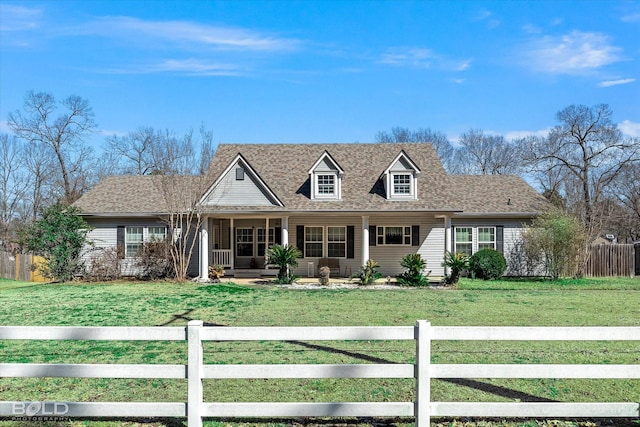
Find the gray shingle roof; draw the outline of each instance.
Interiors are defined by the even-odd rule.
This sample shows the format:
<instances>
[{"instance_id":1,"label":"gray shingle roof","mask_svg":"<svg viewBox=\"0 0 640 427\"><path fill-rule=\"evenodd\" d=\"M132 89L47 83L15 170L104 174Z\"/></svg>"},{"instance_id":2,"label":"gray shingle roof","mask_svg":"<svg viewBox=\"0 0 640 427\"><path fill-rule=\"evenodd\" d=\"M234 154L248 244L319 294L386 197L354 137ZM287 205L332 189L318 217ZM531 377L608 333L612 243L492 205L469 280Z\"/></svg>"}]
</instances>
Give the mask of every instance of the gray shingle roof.
<instances>
[{"instance_id":1,"label":"gray shingle roof","mask_svg":"<svg viewBox=\"0 0 640 427\"><path fill-rule=\"evenodd\" d=\"M363 212L384 211L417 211L481 213L510 214L540 212L548 205L545 199L518 176L447 176L432 145L421 143L396 143L368 144L352 143L348 144L220 144L202 184L207 187L213 184L239 153L283 203L285 207L267 207L217 206L214 210L233 211L359 211ZM168 208L157 176L115 176L107 178L82 197L76 204L87 214L122 215L129 214L140 215L166 212ZM418 200L393 201L385 198L383 185L380 179L382 173L402 150L421 171L418 180ZM344 170L342 181L342 201L319 201L310 199L309 170L326 150ZM197 183L203 178L191 177L177 177L183 187L192 191L196 188L203 193L205 189Z\"/></svg>"}]
</instances>

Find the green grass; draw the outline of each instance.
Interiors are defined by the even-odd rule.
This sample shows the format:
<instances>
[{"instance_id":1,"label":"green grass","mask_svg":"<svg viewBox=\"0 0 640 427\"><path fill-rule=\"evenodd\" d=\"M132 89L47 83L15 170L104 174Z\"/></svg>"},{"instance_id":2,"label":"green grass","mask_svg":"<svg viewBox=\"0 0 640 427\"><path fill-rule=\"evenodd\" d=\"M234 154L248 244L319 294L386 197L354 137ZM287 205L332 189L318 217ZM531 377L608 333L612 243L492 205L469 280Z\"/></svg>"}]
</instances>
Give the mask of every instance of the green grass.
<instances>
[{"instance_id":1,"label":"green grass","mask_svg":"<svg viewBox=\"0 0 640 427\"><path fill-rule=\"evenodd\" d=\"M417 319L428 319L435 325L542 326L640 326L640 279L586 279L558 282L511 280L486 282L463 279L457 290L410 289L394 290L307 290L285 289L272 286L240 286L229 283L216 285L159 283L57 284L38 284L0 280L0 325L184 326L191 319L200 319L210 324L232 326L413 325ZM205 399L209 401L409 401L413 399L414 380L378 379L364 380L329 379L325 380L243 380L205 381ZM433 363L640 363L640 342L445 342L434 342L432 357ZM413 342L283 342L205 343L205 363L368 363L374 360L412 364L414 355ZM465 381L433 381L432 400L482 401L547 400L572 401L640 401L640 380L492 380L480 379ZM51 378L47 379L0 379L0 395L3 400L110 401L184 401L186 397L186 380L78 379ZM22 363L186 363L186 343L145 342L0 341L0 361ZM530 425L533 421L479 421L473 425L453 420L435 420L433 425L510 427ZM65 423L69 426L87 425L104 427L134 425L125 421L98 421L84 420ZM249 424L262 426L287 425L294 421L272 421ZM0 427L28 425L0 420ZM583 424L546 424L550 426L589 425ZM210 427L229 423L210 422ZM404 425L407 420L398 420L395 424Z\"/></svg>"}]
</instances>

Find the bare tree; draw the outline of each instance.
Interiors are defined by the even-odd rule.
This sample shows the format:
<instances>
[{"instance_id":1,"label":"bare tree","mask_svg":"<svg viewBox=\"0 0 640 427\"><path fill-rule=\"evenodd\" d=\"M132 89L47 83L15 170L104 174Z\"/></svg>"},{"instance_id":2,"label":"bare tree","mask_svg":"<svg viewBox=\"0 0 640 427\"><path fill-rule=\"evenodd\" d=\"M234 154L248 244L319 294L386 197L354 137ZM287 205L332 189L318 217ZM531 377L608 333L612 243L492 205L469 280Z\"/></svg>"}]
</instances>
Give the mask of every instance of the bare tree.
<instances>
[{"instance_id":1,"label":"bare tree","mask_svg":"<svg viewBox=\"0 0 640 427\"><path fill-rule=\"evenodd\" d=\"M440 159L446 171L451 171L452 163L454 155L454 148L444 133L438 131L434 131L429 128L419 128L415 130L410 130L407 128L397 127L393 127L390 132L381 131L376 134L375 141L382 143L390 143L427 142L433 144Z\"/></svg>"},{"instance_id":2,"label":"bare tree","mask_svg":"<svg viewBox=\"0 0 640 427\"><path fill-rule=\"evenodd\" d=\"M116 163L116 171L120 174L149 175L193 175L205 173L213 155L213 132L205 129L203 124L200 129L200 139L198 140L191 129L181 137L169 130L162 131L149 127L142 127L124 136L109 136L106 141L105 154Z\"/></svg>"},{"instance_id":3,"label":"bare tree","mask_svg":"<svg viewBox=\"0 0 640 427\"><path fill-rule=\"evenodd\" d=\"M576 196L576 211L591 231L596 222L594 216L594 207L601 199L606 189L621 172L626 165L639 159L640 153L640 144L636 141L623 138L621 132L611 118L612 112L608 105L603 104L590 107L582 105L572 105L559 111L556 116L559 124L552 129L547 138L532 138L528 144L526 157L530 163L536 164L538 170L547 173L557 172L561 174L567 182L566 197L570 200L572 195Z\"/></svg>"},{"instance_id":4,"label":"bare tree","mask_svg":"<svg viewBox=\"0 0 640 427\"><path fill-rule=\"evenodd\" d=\"M28 174L28 195L24 200L21 213L22 217L22 221L27 222L35 221L42 209L49 205L54 203L60 196L60 189L56 187L54 178L56 174L56 162L54 154L49 150L42 150L40 147L33 144L27 144L24 148L24 166Z\"/></svg>"},{"instance_id":5,"label":"bare tree","mask_svg":"<svg viewBox=\"0 0 640 427\"><path fill-rule=\"evenodd\" d=\"M617 214L610 216L613 220L611 225L620 241L627 241L629 242L640 241L640 161L630 162L623 166L620 172L612 182L609 191L610 196L616 203L618 207Z\"/></svg>"},{"instance_id":6,"label":"bare tree","mask_svg":"<svg viewBox=\"0 0 640 427\"><path fill-rule=\"evenodd\" d=\"M81 196L88 184L86 163L91 156L91 150L84 143L87 136L94 132L97 126L94 120L94 113L89 101L75 95L71 95L58 103L52 94L31 91L26 94L24 104L24 111L17 110L8 116L8 125L18 137L40 147L44 150L51 150L55 156L63 191L63 199L65 203L71 204ZM53 116L59 105L66 110L55 118Z\"/></svg>"},{"instance_id":7,"label":"bare tree","mask_svg":"<svg viewBox=\"0 0 640 427\"><path fill-rule=\"evenodd\" d=\"M28 190L28 182L29 178L23 167L23 147L18 139L14 136L2 133L0 137L0 246L6 246L13 238L13 231L21 206L25 199L26 194Z\"/></svg>"},{"instance_id":8,"label":"bare tree","mask_svg":"<svg viewBox=\"0 0 640 427\"><path fill-rule=\"evenodd\" d=\"M455 154L455 165L454 172L463 174L494 175L520 174L522 170L518 143L509 143L500 135L485 135L483 131L478 129L472 129L461 134L459 142L461 146L457 150Z\"/></svg>"}]
</instances>

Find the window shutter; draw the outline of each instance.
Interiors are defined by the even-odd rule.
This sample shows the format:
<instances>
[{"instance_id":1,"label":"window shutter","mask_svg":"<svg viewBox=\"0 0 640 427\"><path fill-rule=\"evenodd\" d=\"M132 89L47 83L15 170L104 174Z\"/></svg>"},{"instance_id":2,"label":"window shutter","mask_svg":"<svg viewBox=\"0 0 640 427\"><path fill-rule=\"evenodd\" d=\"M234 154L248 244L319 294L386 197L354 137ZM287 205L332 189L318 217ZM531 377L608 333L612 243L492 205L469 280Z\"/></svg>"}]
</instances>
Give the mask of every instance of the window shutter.
<instances>
[{"instance_id":1,"label":"window shutter","mask_svg":"<svg viewBox=\"0 0 640 427\"><path fill-rule=\"evenodd\" d=\"M125 226L117 226L117 243L116 245L117 255L119 259L124 259L125 257Z\"/></svg>"},{"instance_id":2,"label":"window shutter","mask_svg":"<svg viewBox=\"0 0 640 427\"><path fill-rule=\"evenodd\" d=\"M456 252L456 243L455 238L456 234L455 230L455 226L451 226L451 253L455 254Z\"/></svg>"},{"instance_id":3,"label":"window shutter","mask_svg":"<svg viewBox=\"0 0 640 427\"><path fill-rule=\"evenodd\" d=\"M282 228L280 227L275 227L274 230L274 241L273 243L280 245L282 245Z\"/></svg>"},{"instance_id":4,"label":"window shutter","mask_svg":"<svg viewBox=\"0 0 640 427\"><path fill-rule=\"evenodd\" d=\"M304 243L304 227L303 225L300 225L296 226L296 244L298 248L301 251L303 259L305 257L304 250L305 252Z\"/></svg>"},{"instance_id":5,"label":"window shutter","mask_svg":"<svg viewBox=\"0 0 640 427\"><path fill-rule=\"evenodd\" d=\"M419 227L418 225L413 225L412 228L412 246L420 246L420 242Z\"/></svg>"},{"instance_id":6,"label":"window shutter","mask_svg":"<svg viewBox=\"0 0 640 427\"><path fill-rule=\"evenodd\" d=\"M352 225L348 225L346 230L347 232L347 258L351 259L355 258L355 227Z\"/></svg>"},{"instance_id":7,"label":"window shutter","mask_svg":"<svg viewBox=\"0 0 640 427\"><path fill-rule=\"evenodd\" d=\"M369 228L369 246L376 246L377 244L377 227L374 225L370 225Z\"/></svg>"},{"instance_id":8,"label":"window shutter","mask_svg":"<svg viewBox=\"0 0 640 427\"><path fill-rule=\"evenodd\" d=\"M499 252L504 254L504 226L496 226L496 250Z\"/></svg>"}]
</instances>

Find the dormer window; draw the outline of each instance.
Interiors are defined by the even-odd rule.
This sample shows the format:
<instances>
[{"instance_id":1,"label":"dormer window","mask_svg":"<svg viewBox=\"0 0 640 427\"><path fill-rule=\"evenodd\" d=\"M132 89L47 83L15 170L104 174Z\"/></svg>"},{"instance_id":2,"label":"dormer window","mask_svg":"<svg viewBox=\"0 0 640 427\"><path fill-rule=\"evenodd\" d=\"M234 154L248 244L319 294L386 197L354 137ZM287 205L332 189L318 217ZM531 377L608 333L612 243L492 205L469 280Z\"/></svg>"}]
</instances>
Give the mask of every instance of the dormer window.
<instances>
[{"instance_id":1,"label":"dormer window","mask_svg":"<svg viewBox=\"0 0 640 427\"><path fill-rule=\"evenodd\" d=\"M310 195L312 200L339 200L341 197L341 180L344 172L341 168L326 150L321 157L317 160L309 171L309 177L311 185L311 190Z\"/></svg>"},{"instance_id":2,"label":"dormer window","mask_svg":"<svg viewBox=\"0 0 640 427\"><path fill-rule=\"evenodd\" d=\"M414 200L418 198L417 191L418 175L420 172L419 168L413 162L404 151L401 151L384 172L382 178L385 185L387 199L392 200Z\"/></svg>"},{"instance_id":3,"label":"dormer window","mask_svg":"<svg viewBox=\"0 0 640 427\"><path fill-rule=\"evenodd\" d=\"M326 195L331 196L335 195L335 187L336 175L317 175L317 193L320 197L320 195Z\"/></svg>"}]
</instances>

